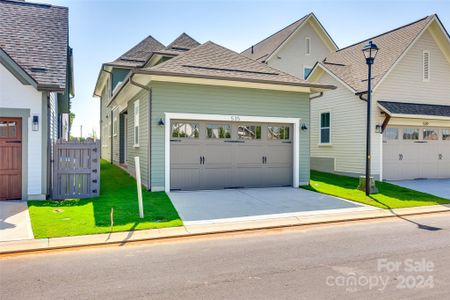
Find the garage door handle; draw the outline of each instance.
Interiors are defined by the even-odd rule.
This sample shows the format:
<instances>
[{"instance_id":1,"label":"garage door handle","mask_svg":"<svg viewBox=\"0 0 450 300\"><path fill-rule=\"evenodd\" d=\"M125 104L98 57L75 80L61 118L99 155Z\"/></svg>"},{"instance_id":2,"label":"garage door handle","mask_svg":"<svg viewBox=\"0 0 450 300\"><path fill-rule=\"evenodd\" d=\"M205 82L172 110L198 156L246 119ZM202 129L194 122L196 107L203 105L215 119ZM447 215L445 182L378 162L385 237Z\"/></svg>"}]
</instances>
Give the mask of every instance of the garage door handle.
<instances>
[{"instance_id":1,"label":"garage door handle","mask_svg":"<svg viewBox=\"0 0 450 300\"><path fill-rule=\"evenodd\" d=\"M203 164L205 164L205 157L203 155Z\"/></svg>"},{"instance_id":2,"label":"garage door handle","mask_svg":"<svg viewBox=\"0 0 450 300\"><path fill-rule=\"evenodd\" d=\"M200 156L200 164L202 164L203 163L202 158L202 156Z\"/></svg>"},{"instance_id":3,"label":"garage door handle","mask_svg":"<svg viewBox=\"0 0 450 300\"><path fill-rule=\"evenodd\" d=\"M443 159L443 155L441 154L438 155L439 160L442 160Z\"/></svg>"},{"instance_id":4,"label":"garage door handle","mask_svg":"<svg viewBox=\"0 0 450 300\"><path fill-rule=\"evenodd\" d=\"M399 160L403 160L403 154L399 154Z\"/></svg>"}]
</instances>

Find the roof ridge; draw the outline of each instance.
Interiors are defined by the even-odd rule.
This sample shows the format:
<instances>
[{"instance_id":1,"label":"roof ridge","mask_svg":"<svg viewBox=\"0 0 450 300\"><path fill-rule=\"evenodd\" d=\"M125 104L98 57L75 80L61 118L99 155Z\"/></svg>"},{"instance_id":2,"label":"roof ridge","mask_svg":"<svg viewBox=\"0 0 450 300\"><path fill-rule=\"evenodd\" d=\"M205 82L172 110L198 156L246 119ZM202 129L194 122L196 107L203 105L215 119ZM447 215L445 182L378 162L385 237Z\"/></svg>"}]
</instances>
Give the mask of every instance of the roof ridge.
<instances>
[{"instance_id":1,"label":"roof ridge","mask_svg":"<svg viewBox=\"0 0 450 300\"><path fill-rule=\"evenodd\" d=\"M308 14L284 27L276 32L267 37L255 44L247 48L240 53L242 53L263 42L267 40L272 37L281 32L287 28L293 25L301 20L303 20L296 28L296 29L305 21L302 19L308 19L306 18L310 16L315 14L312 13L310 13ZM271 54L270 52L269 56Z\"/></svg>"},{"instance_id":2,"label":"roof ridge","mask_svg":"<svg viewBox=\"0 0 450 300\"><path fill-rule=\"evenodd\" d=\"M434 15L429 15L420 19L407 24L390 30L372 37L368 38L365 39L350 45L343 48L337 50L336 52L339 52L355 46L366 41L372 40L374 39L385 35L396 31L415 24L420 22L428 18L436 16L436 14L432 14Z\"/></svg>"},{"instance_id":3,"label":"roof ridge","mask_svg":"<svg viewBox=\"0 0 450 300\"><path fill-rule=\"evenodd\" d=\"M48 4L49 3L44 3L28 2L24 0L0 0L0 2L5 2L13 4L23 5L34 6L38 6L44 8L55 8L68 9L68 7L56 5Z\"/></svg>"}]
</instances>

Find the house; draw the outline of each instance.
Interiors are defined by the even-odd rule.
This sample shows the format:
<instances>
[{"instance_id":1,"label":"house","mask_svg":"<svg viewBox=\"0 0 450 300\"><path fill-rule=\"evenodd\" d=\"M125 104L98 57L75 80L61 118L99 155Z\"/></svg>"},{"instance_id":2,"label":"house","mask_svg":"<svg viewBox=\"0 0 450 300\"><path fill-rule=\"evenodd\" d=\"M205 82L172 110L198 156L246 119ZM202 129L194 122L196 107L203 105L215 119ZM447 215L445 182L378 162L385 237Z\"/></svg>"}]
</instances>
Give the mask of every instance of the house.
<instances>
[{"instance_id":1,"label":"house","mask_svg":"<svg viewBox=\"0 0 450 300\"><path fill-rule=\"evenodd\" d=\"M372 173L375 178L389 180L425 178L450 178L450 42L449 35L437 15L431 15L412 23L338 50L317 63L308 78L309 81L338 86L335 90L325 93L323 97L312 100L311 107L311 164L313 169L329 172L348 174L357 176L365 173L365 155L367 95L367 67L361 48L371 40L380 48L374 62L372 76L372 114L371 125Z\"/></svg>"},{"instance_id":2,"label":"house","mask_svg":"<svg viewBox=\"0 0 450 300\"><path fill-rule=\"evenodd\" d=\"M73 96L72 73L72 51L68 44L68 9L64 7L18 1L0 0L0 145L0 199L45 199L51 192L51 162L53 141L59 138L68 138L69 124L68 114L70 97Z\"/></svg>"},{"instance_id":3,"label":"house","mask_svg":"<svg viewBox=\"0 0 450 300\"><path fill-rule=\"evenodd\" d=\"M94 92L100 99L102 110L102 120L103 158L123 167L131 174L135 174L134 157L140 157L142 183L151 191L214 189L246 187L293 186L309 183L309 139L310 94L333 89L334 86L311 83L273 68L211 42L201 44L184 33L166 48L149 36L150 42L135 46L129 52L129 60L140 64L129 71L118 85L114 80L114 68L123 69L117 62L103 65ZM137 47L146 51L133 51ZM105 71L105 66L113 69Z\"/></svg>"},{"instance_id":4,"label":"house","mask_svg":"<svg viewBox=\"0 0 450 300\"><path fill-rule=\"evenodd\" d=\"M252 46L242 52L242 55L266 64L269 66L283 71L299 78L305 79L317 61L321 61L339 48L313 13L307 15Z\"/></svg>"}]
</instances>

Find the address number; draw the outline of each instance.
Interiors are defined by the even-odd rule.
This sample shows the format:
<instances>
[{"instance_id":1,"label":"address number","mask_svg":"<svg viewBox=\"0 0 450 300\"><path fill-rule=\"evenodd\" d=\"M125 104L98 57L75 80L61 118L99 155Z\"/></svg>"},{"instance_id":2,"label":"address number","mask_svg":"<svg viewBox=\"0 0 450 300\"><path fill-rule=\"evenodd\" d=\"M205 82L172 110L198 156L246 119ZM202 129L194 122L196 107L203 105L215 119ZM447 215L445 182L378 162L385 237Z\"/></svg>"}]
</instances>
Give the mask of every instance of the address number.
<instances>
[{"instance_id":1,"label":"address number","mask_svg":"<svg viewBox=\"0 0 450 300\"><path fill-rule=\"evenodd\" d=\"M240 121L240 117L238 116L231 116L231 121Z\"/></svg>"}]
</instances>

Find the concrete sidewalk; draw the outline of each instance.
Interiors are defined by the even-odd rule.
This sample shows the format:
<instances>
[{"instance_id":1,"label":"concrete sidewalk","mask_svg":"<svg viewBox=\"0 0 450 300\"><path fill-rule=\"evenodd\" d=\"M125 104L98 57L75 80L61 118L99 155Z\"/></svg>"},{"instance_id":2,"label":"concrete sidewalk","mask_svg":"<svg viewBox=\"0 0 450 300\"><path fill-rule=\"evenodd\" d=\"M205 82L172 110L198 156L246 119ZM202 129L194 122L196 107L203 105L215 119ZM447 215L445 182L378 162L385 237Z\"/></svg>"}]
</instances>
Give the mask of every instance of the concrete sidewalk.
<instances>
[{"instance_id":1,"label":"concrete sidewalk","mask_svg":"<svg viewBox=\"0 0 450 300\"><path fill-rule=\"evenodd\" d=\"M391 217L404 217L410 215L414 215L445 212L450 212L450 205L438 205L434 206L430 206L389 210L381 209L371 209L354 211L338 212L319 214L309 214L305 213L277 218L227 223L203 224L187 225L178 227L159 229L123 232L119 232L108 234L100 234L70 237L54 238L0 242L0 254L17 253L31 251L58 249L76 247L111 244L116 244L123 245L129 242L161 239L189 237L202 235L277 228L317 224L338 223L340 222Z\"/></svg>"},{"instance_id":2,"label":"concrete sidewalk","mask_svg":"<svg viewBox=\"0 0 450 300\"><path fill-rule=\"evenodd\" d=\"M28 210L28 206L26 201L13 200L9 201L0 201L0 242L20 240L33 239L34 238L33 234Z\"/></svg>"}]
</instances>

